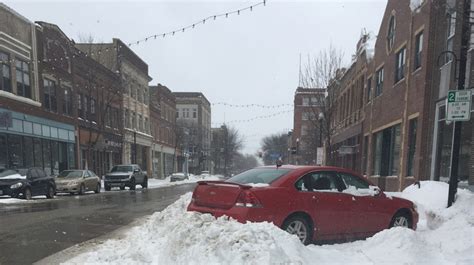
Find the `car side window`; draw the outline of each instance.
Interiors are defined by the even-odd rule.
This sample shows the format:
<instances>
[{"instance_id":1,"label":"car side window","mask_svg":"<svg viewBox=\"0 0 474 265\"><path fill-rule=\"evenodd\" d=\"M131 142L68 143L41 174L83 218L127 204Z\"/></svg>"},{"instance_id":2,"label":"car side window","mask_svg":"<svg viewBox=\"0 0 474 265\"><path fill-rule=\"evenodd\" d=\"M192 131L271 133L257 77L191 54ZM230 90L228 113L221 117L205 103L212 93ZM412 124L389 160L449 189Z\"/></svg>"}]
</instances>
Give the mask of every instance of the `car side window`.
<instances>
[{"instance_id":1,"label":"car side window","mask_svg":"<svg viewBox=\"0 0 474 265\"><path fill-rule=\"evenodd\" d=\"M332 190L336 191L341 190L340 186L341 186L338 182L337 176L330 172L313 172L306 175L301 178L295 183L295 187L300 191L332 191Z\"/></svg>"},{"instance_id":2,"label":"car side window","mask_svg":"<svg viewBox=\"0 0 474 265\"><path fill-rule=\"evenodd\" d=\"M370 184L362 179L356 176L346 173L339 173L339 175L343 181L347 189L353 187L357 189L369 189Z\"/></svg>"},{"instance_id":3,"label":"car side window","mask_svg":"<svg viewBox=\"0 0 474 265\"><path fill-rule=\"evenodd\" d=\"M91 176L90 171L86 171L85 173L85 177L88 178L92 177Z\"/></svg>"},{"instance_id":4,"label":"car side window","mask_svg":"<svg viewBox=\"0 0 474 265\"><path fill-rule=\"evenodd\" d=\"M38 169L32 169L30 170L29 170L27 174L28 174L29 178L34 179L40 178L39 177L37 170Z\"/></svg>"},{"instance_id":5,"label":"car side window","mask_svg":"<svg viewBox=\"0 0 474 265\"><path fill-rule=\"evenodd\" d=\"M88 171L89 177L95 177L96 176L95 173L91 172L93 171Z\"/></svg>"},{"instance_id":6,"label":"car side window","mask_svg":"<svg viewBox=\"0 0 474 265\"><path fill-rule=\"evenodd\" d=\"M43 178L47 177L46 176L46 173L41 169L36 169L37 171L38 177Z\"/></svg>"}]
</instances>

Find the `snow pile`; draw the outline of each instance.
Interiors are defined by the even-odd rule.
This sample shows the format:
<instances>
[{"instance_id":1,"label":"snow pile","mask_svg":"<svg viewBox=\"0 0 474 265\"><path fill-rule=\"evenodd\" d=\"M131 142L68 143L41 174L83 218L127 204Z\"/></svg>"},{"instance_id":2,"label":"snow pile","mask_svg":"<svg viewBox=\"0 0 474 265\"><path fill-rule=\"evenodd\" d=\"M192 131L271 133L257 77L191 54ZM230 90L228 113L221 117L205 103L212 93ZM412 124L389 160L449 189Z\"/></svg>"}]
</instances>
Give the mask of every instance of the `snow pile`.
<instances>
[{"instance_id":1,"label":"snow pile","mask_svg":"<svg viewBox=\"0 0 474 265\"><path fill-rule=\"evenodd\" d=\"M375 46L377 38L371 34L370 34L364 45L365 45L366 56L368 61L371 61L373 58L375 54Z\"/></svg>"},{"instance_id":2,"label":"snow pile","mask_svg":"<svg viewBox=\"0 0 474 265\"><path fill-rule=\"evenodd\" d=\"M208 214L201 214L193 212L186 212L186 208L191 198L191 193L184 195L175 203L161 212L153 214L144 225L132 228L123 239L109 240L94 251L80 255L66 262L70 264L99 263L114 264L138 264L142 263L153 264L244 264L251 263L256 264L304 262L303 257L299 257L302 245L296 237L288 234L269 223L256 223L242 224L224 217L217 219Z\"/></svg>"},{"instance_id":3,"label":"snow pile","mask_svg":"<svg viewBox=\"0 0 474 265\"><path fill-rule=\"evenodd\" d=\"M0 177L0 179L26 179L26 176L23 176L19 174L11 174L13 175L3 176L5 177Z\"/></svg>"},{"instance_id":4,"label":"snow pile","mask_svg":"<svg viewBox=\"0 0 474 265\"><path fill-rule=\"evenodd\" d=\"M131 229L122 237L109 240L66 262L68 264L216 264L389 264L474 264L474 197L471 192L460 190L455 205L449 209L445 208L446 201L440 198L447 194L447 184L422 182L421 189L410 187L400 193L392 193L393 196L408 197L413 198L421 211L420 216L433 216L432 221L436 221L436 225L415 231L402 228L395 228L383 231L368 239L344 244L303 246L294 235L290 235L269 223L251 223L243 224L224 218L215 219L210 215L185 211L191 197L190 193L183 196L176 202L161 212L153 214L144 224Z\"/></svg>"}]
</instances>

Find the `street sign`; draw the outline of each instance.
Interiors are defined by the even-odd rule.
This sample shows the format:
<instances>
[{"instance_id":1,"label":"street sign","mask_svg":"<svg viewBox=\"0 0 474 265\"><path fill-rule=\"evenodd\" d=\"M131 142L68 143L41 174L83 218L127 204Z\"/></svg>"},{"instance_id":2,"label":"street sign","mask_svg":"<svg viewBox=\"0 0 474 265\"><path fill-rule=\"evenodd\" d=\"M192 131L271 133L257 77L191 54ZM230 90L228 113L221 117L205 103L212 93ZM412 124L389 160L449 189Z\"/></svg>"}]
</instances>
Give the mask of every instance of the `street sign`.
<instances>
[{"instance_id":1,"label":"street sign","mask_svg":"<svg viewBox=\"0 0 474 265\"><path fill-rule=\"evenodd\" d=\"M317 150L317 159L316 163L317 165L321 165L323 164L324 148L322 147L318 147Z\"/></svg>"},{"instance_id":2,"label":"street sign","mask_svg":"<svg viewBox=\"0 0 474 265\"><path fill-rule=\"evenodd\" d=\"M448 103L447 104L447 121L470 121L471 105L471 90L458 90L456 91L449 91L447 99Z\"/></svg>"}]
</instances>

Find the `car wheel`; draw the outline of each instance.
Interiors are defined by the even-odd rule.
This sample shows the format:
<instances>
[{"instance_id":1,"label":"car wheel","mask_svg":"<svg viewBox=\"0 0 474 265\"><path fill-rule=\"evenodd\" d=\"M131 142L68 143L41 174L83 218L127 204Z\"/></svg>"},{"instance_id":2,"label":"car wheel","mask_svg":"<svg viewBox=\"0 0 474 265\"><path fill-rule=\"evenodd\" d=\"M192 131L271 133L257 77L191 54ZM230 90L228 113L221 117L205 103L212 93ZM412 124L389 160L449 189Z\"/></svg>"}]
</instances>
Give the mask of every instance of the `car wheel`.
<instances>
[{"instance_id":1,"label":"car wheel","mask_svg":"<svg viewBox=\"0 0 474 265\"><path fill-rule=\"evenodd\" d=\"M24 199L29 200L33 199L32 198L31 188L30 190L30 188L26 188L23 193L23 195Z\"/></svg>"},{"instance_id":2,"label":"car wheel","mask_svg":"<svg viewBox=\"0 0 474 265\"><path fill-rule=\"evenodd\" d=\"M395 227L400 227L411 228L411 220L409 216L406 213L400 212L396 214L395 215L392 219L390 226L390 228Z\"/></svg>"},{"instance_id":3,"label":"car wheel","mask_svg":"<svg viewBox=\"0 0 474 265\"><path fill-rule=\"evenodd\" d=\"M143 183L142 184L142 188L148 188L148 179L149 178L145 177Z\"/></svg>"},{"instance_id":4,"label":"car wheel","mask_svg":"<svg viewBox=\"0 0 474 265\"><path fill-rule=\"evenodd\" d=\"M135 180L136 179L132 178L129 185L130 190L135 190L136 186Z\"/></svg>"},{"instance_id":5,"label":"car wheel","mask_svg":"<svg viewBox=\"0 0 474 265\"><path fill-rule=\"evenodd\" d=\"M54 198L54 194L55 194L54 188L50 185L49 187L48 185L48 191L46 195L47 198L50 199Z\"/></svg>"},{"instance_id":6,"label":"car wheel","mask_svg":"<svg viewBox=\"0 0 474 265\"><path fill-rule=\"evenodd\" d=\"M106 191L110 191L111 189L112 188L108 185L104 185L105 192Z\"/></svg>"},{"instance_id":7,"label":"car wheel","mask_svg":"<svg viewBox=\"0 0 474 265\"><path fill-rule=\"evenodd\" d=\"M100 183L97 183L96 188L94 192L96 193L100 193L101 186Z\"/></svg>"},{"instance_id":8,"label":"car wheel","mask_svg":"<svg viewBox=\"0 0 474 265\"><path fill-rule=\"evenodd\" d=\"M84 184L81 184L79 192L80 195L84 195L85 193L85 188Z\"/></svg>"},{"instance_id":9,"label":"car wheel","mask_svg":"<svg viewBox=\"0 0 474 265\"><path fill-rule=\"evenodd\" d=\"M301 242L305 245L309 244L311 242L312 238L311 228L306 219L300 216L293 216L284 222L282 229L291 234L293 234L297 236Z\"/></svg>"}]
</instances>

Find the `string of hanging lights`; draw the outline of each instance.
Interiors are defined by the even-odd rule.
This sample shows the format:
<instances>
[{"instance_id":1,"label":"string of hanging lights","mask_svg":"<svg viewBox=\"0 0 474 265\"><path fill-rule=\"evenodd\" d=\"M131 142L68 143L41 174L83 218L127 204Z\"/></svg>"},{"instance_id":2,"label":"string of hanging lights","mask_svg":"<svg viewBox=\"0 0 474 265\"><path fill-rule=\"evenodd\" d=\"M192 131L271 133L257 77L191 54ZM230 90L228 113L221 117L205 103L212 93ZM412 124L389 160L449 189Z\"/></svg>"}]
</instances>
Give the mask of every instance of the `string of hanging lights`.
<instances>
[{"instance_id":1,"label":"string of hanging lights","mask_svg":"<svg viewBox=\"0 0 474 265\"><path fill-rule=\"evenodd\" d=\"M285 104L271 105L253 104L234 104L223 102L218 102L210 104L213 105L220 105L229 107L242 108L248 108L255 107L268 109L272 109L286 107L293 107L293 104Z\"/></svg>"},{"instance_id":2,"label":"string of hanging lights","mask_svg":"<svg viewBox=\"0 0 474 265\"><path fill-rule=\"evenodd\" d=\"M285 114L294 112L292 111L294 110L285 110L287 111L282 111L267 115L263 115L254 117L249 119L234 120L218 123L211 123L214 125L219 125L231 123L242 123L251 122L257 120L265 119L274 117Z\"/></svg>"},{"instance_id":3,"label":"string of hanging lights","mask_svg":"<svg viewBox=\"0 0 474 265\"><path fill-rule=\"evenodd\" d=\"M192 24L167 32L152 35L147 37L127 44L129 47L133 45L135 46L148 41L149 40L155 40L159 37L163 38L173 36L178 32L184 33L188 29L193 29L199 25L204 25L208 21L212 21L222 17L228 18L230 16L235 14L239 15L245 11L253 11L254 8L261 5L266 6L267 0L263 0L263 1L247 7L219 14L212 15L202 19ZM51 58L46 58L42 60L37 60L38 65L39 64L47 62L56 62L67 61L71 59L75 58L81 55L87 57L93 57L101 54L107 52L114 51L118 51L124 47L120 46L105 47L105 48L95 50L88 53L81 51L76 51L80 54L72 54L71 56L67 56ZM0 64L5 63L14 63L16 59L10 59L0 58ZM37 61L31 60L26 63L32 64Z\"/></svg>"},{"instance_id":4,"label":"string of hanging lights","mask_svg":"<svg viewBox=\"0 0 474 265\"><path fill-rule=\"evenodd\" d=\"M219 14L212 15L202 19L196 22L183 27L178 28L174 30L162 33L154 34L137 41L128 43L128 46L137 45L141 43L146 42L153 39L154 40L159 37L164 38L168 36L173 36L177 33L183 33L189 29L193 29L200 25L204 25L208 21L214 21L218 18L224 17L227 18L231 15L235 14L239 15L245 11L253 11L254 8L261 5L266 6L266 0L253 5L243 8L223 13Z\"/></svg>"}]
</instances>

